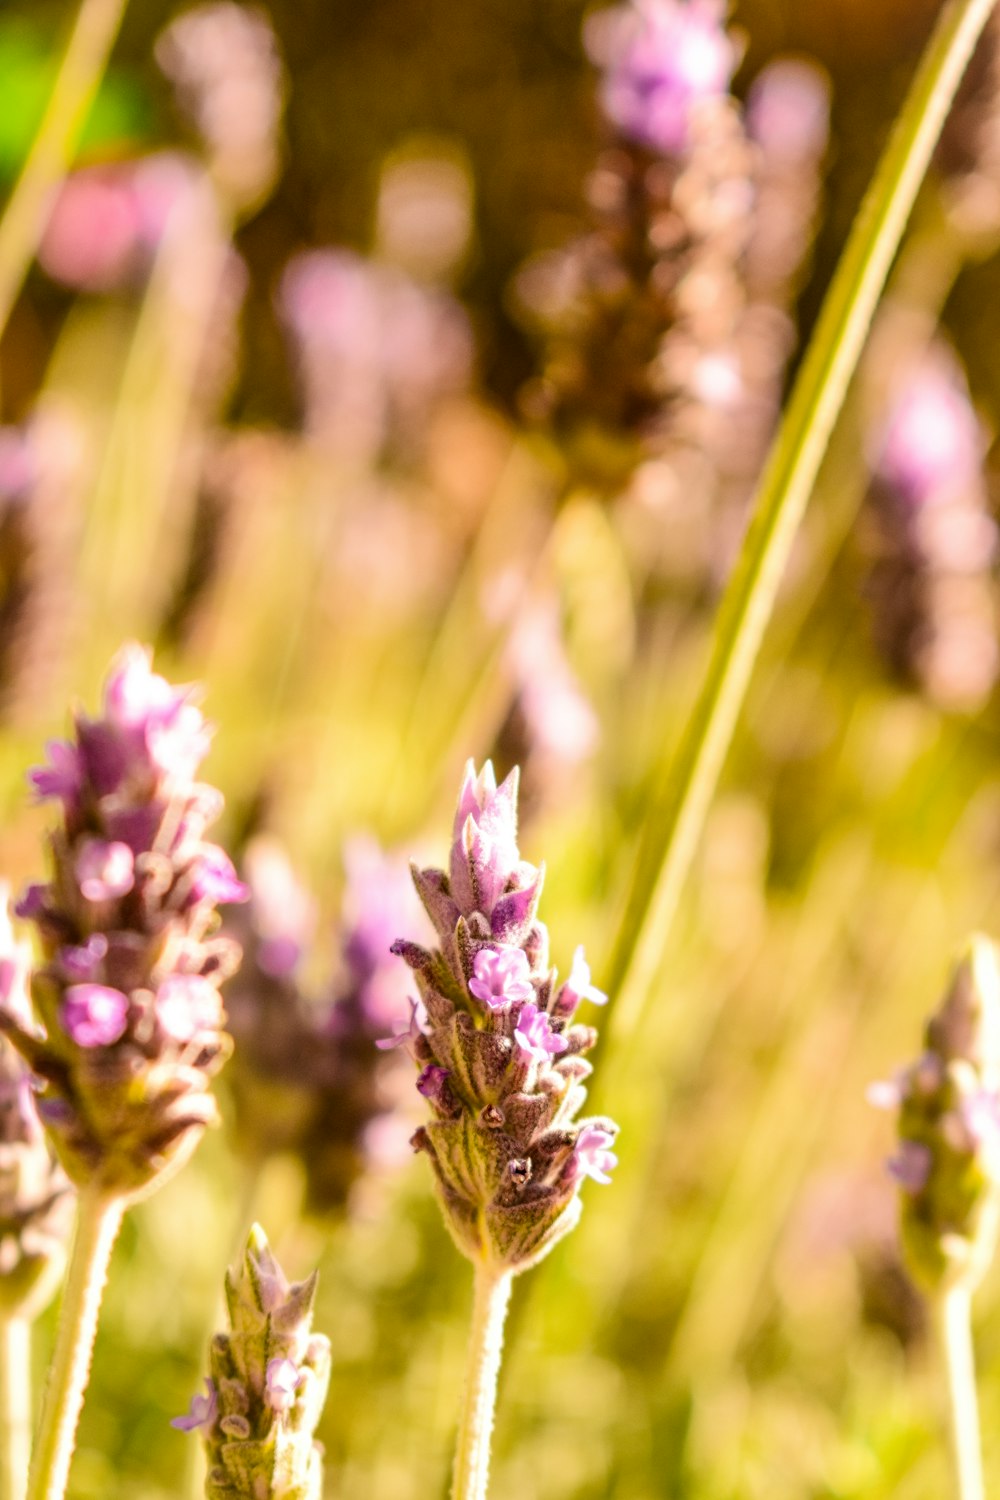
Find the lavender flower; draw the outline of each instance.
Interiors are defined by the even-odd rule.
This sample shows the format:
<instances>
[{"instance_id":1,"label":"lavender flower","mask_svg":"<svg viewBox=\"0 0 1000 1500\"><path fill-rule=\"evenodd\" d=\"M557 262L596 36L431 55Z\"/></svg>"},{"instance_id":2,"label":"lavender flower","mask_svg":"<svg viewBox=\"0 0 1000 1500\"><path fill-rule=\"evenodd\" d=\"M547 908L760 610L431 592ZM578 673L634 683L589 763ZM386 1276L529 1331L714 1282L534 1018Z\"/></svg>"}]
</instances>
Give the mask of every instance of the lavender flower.
<instances>
[{"instance_id":1,"label":"lavender flower","mask_svg":"<svg viewBox=\"0 0 1000 1500\"><path fill-rule=\"evenodd\" d=\"M30 1073L11 1045L0 1037L0 1318L32 1319L47 1303L61 1280L74 1199L68 1181L51 1154L37 1111ZM31 954L26 944L15 940L8 912L8 894L5 886L0 886L0 1004L26 1022L29 1014L27 990Z\"/></svg>"},{"instance_id":2,"label":"lavender flower","mask_svg":"<svg viewBox=\"0 0 1000 1500\"><path fill-rule=\"evenodd\" d=\"M420 1032L416 1006L409 1024L398 1019L407 1004L409 975L404 964L390 953L391 938L402 927L419 934L423 918L404 864L382 853L371 838L351 839L345 850L346 881L339 934L340 966L321 995L312 994L301 973L315 927L315 903L300 883L278 842L262 837L251 842L244 862L252 897L237 928L247 957L225 993L237 1052L229 1074L236 1110L236 1139L241 1150L259 1159L278 1151L295 1151L304 1165L307 1209L320 1215L342 1208L355 1182L372 1162L369 1144L374 1129L391 1121L400 1097L403 1073L397 1057L380 1057L379 1050L394 1052ZM399 1034L387 1039L386 1030L398 1028Z\"/></svg>"},{"instance_id":3,"label":"lavender flower","mask_svg":"<svg viewBox=\"0 0 1000 1500\"><path fill-rule=\"evenodd\" d=\"M241 1267L226 1274L226 1295L231 1331L214 1336L210 1352L211 1378L206 1380L206 1396L195 1395L188 1415L173 1419L172 1426L185 1431L199 1430L206 1445L209 1467L206 1492L208 1500L235 1500L243 1496L261 1500L320 1500L322 1489L322 1456L312 1437L327 1393L331 1350L326 1336L310 1333L317 1278L315 1272L306 1282L290 1284L271 1252L262 1229L252 1227Z\"/></svg>"},{"instance_id":4,"label":"lavender flower","mask_svg":"<svg viewBox=\"0 0 1000 1500\"><path fill-rule=\"evenodd\" d=\"M980 935L970 938L941 1006L926 1025L924 1053L892 1082L872 1088L869 1098L882 1107L898 1107L899 1144L886 1166L899 1186L903 1246L913 1274L928 1290L941 1291L960 1283L973 1291L993 1258L1000 1219L1000 970L994 945Z\"/></svg>"},{"instance_id":5,"label":"lavender flower","mask_svg":"<svg viewBox=\"0 0 1000 1500\"><path fill-rule=\"evenodd\" d=\"M77 714L74 739L49 745L49 763L30 774L36 795L61 805L62 824L51 838L53 876L50 884L31 887L21 908L36 923L44 960L31 985L40 1030L8 1003L0 1011L0 1022L43 1085L39 1107L62 1164L74 1182L127 1196L147 1189L183 1163L217 1113L208 1085L229 1053L218 986L238 962L238 951L229 940L212 937L216 899L241 897L219 850L204 841L204 830L221 806L220 794L193 779L211 735L189 689L177 689L152 671L149 653L130 645L117 656L105 685L103 714L95 719Z\"/></svg>"},{"instance_id":6,"label":"lavender flower","mask_svg":"<svg viewBox=\"0 0 1000 1500\"><path fill-rule=\"evenodd\" d=\"M627 138L660 154L682 153L690 142L692 116L703 101L717 99L727 94L739 52L724 28L721 0L634 0L629 4L595 14L587 28L586 39L591 57L604 68L600 101L608 117Z\"/></svg>"},{"instance_id":7,"label":"lavender flower","mask_svg":"<svg viewBox=\"0 0 1000 1500\"><path fill-rule=\"evenodd\" d=\"M606 1183L616 1159L609 1149L618 1127L603 1119L578 1120L590 1067L582 1055L597 1039L593 1029L573 1022L576 1005L590 985L579 949L574 967L575 981L560 985L548 962L548 934L535 915L544 872L520 860L516 827L517 771L498 787L489 762L478 775L470 762L460 794L448 871L414 868L414 881L436 930L439 947L429 950L405 940L394 945L415 973L427 1019L418 1027L415 1009L410 1030L420 1092L429 1100L434 1118L414 1135L414 1146L430 1154L446 1222L462 1253L515 1272L532 1265L577 1221L580 1211L578 1188L585 1175Z\"/></svg>"},{"instance_id":8,"label":"lavender flower","mask_svg":"<svg viewBox=\"0 0 1000 1500\"><path fill-rule=\"evenodd\" d=\"M613 142L599 158L587 188L591 231L562 250L529 264L517 283L522 307L544 341L541 374L524 393L528 414L546 422L581 478L605 488L622 486L642 459L717 446L720 427L728 435L728 409L741 390L733 343L745 303L740 268L751 225L754 200L753 161L738 108L727 92L736 52L722 25L721 9L707 0L632 0L592 18L586 33L590 54L604 71L600 94Z\"/></svg>"},{"instance_id":9,"label":"lavender flower","mask_svg":"<svg viewBox=\"0 0 1000 1500\"><path fill-rule=\"evenodd\" d=\"M867 503L872 559L870 592L876 642L894 673L903 681L919 687L938 707L973 712L984 704L1000 672L997 632L998 609L992 569L998 545L983 472L985 439L958 362L940 340L921 360L910 364L890 391L885 415L874 425L869 450L874 476Z\"/></svg>"},{"instance_id":10,"label":"lavender flower","mask_svg":"<svg viewBox=\"0 0 1000 1500\"><path fill-rule=\"evenodd\" d=\"M156 49L157 63L175 86L181 106L200 132L215 180L235 210L245 213L258 206L271 190L280 166L280 126L285 94L285 73L270 23L264 10L223 0L209 0L177 17L160 36Z\"/></svg>"}]
</instances>

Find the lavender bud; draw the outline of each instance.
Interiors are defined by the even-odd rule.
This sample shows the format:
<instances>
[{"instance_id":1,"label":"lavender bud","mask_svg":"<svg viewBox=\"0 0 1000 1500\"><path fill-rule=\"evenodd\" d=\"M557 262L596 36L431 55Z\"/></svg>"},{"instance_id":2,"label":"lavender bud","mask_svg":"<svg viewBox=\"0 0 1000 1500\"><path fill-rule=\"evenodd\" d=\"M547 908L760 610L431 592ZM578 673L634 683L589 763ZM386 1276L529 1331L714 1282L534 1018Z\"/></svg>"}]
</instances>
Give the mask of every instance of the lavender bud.
<instances>
[{"instance_id":1,"label":"lavender bud","mask_svg":"<svg viewBox=\"0 0 1000 1500\"><path fill-rule=\"evenodd\" d=\"M891 1085L875 1097L884 1103L897 1098L899 1146L887 1166L901 1189L901 1225L904 1249L914 1277L933 1293L961 1283L974 1291L993 1258L1000 1219L1000 970L994 945L983 936L971 936L940 1007L928 1021L925 1034L926 1052Z\"/></svg>"},{"instance_id":2,"label":"lavender bud","mask_svg":"<svg viewBox=\"0 0 1000 1500\"><path fill-rule=\"evenodd\" d=\"M206 1381L206 1396L195 1395L188 1415L174 1419L172 1425L184 1431L200 1430L206 1446L209 1469L206 1491L208 1500L234 1500L252 1496L256 1500L320 1500L322 1489L322 1455L313 1437L326 1395L330 1370L330 1345L324 1335L310 1333L317 1278L315 1272L306 1282L290 1284L271 1252L263 1231L256 1224L251 1230L242 1264L225 1277L230 1329L213 1337L210 1353L211 1378Z\"/></svg>"},{"instance_id":3,"label":"lavender bud","mask_svg":"<svg viewBox=\"0 0 1000 1500\"><path fill-rule=\"evenodd\" d=\"M193 780L211 732L188 689L176 689L152 671L148 652L130 645L117 656L105 685L103 714L94 719L78 714L74 739L49 745L49 762L29 775L38 798L60 803L63 821L51 838L52 880L32 889L25 906L37 927L44 960L31 985L39 1029L8 1001L0 1007L0 1023L42 1084L39 1108L60 1161L74 1183L128 1196L146 1190L182 1165L217 1112L209 1084L229 1053L218 986L238 958L232 946L212 937L218 900L242 900L245 894L222 850L204 841L204 830L221 805L219 794Z\"/></svg>"},{"instance_id":4,"label":"lavender bud","mask_svg":"<svg viewBox=\"0 0 1000 1500\"><path fill-rule=\"evenodd\" d=\"M578 949L569 981L557 990L555 973L543 961L548 937L535 915L542 873L521 860L517 842L517 771L498 787L489 762L478 775L470 762L459 798L449 870L415 870L414 879L437 933L439 947L429 951L408 943L397 945L414 970L423 1008L413 1010L409 1038L420 1071L416 1087L431 1103L434 1118L413 1137L415 1147L430 1154L446 1223L462 1253L518 1272L533 1264L576 1223L580 1213L579 1186L586 1175L606 1184L616 1159L610 1148L618 1128L608 1120L577 1118L586 1096L582 1083L591 1067L580 1055L594 1044L596 1032L568 1023L580 999L604 999L592 986L582 951Z\"/></svg>"}]
</instances>

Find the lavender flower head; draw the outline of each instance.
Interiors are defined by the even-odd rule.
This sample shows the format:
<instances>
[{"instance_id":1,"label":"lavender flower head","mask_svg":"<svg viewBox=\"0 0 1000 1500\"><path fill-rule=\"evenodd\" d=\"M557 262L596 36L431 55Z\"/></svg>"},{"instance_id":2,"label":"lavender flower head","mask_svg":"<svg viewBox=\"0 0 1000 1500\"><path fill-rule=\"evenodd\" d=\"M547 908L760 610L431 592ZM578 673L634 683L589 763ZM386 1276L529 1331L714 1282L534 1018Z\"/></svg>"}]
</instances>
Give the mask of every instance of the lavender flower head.
<instances>
[{"instance_id":1,"label":"lavender flower head","mask_svg":"<svg viewBox=\"0 0 1000 1500\"><path fill-rule=\"evenodd\" d=\"M74 1201L68 1180L50 1152L37 1112L30 1072L9 1042L0 1037L0 1317L32 1318L47 1304L61 1280ZM29 1014L27 989L30 966L30 948L15 938L9 917L7 885L0 883L0 1002L25 1022Z\"/></svg>"},{"instance_id":2,"label":"lavender flower head","mask_svg":"<svg viewBox=\"0 0 1000 1500\"><path fill-rule=\"evenodd\" d=\"M983 452L983 436L963 382L943 361L928 360L907 373L874 444L873 460L877 475L913 505L925 503L946 488L955 490L968 483L979 467Z\"/></svg>"},{"instance_id":3,"label":"lavender flower head","mask_svg":"<svg viewBox=\"0 0 1000 1500\"><path fill-rule=\"evenodd\" d=\"M404 940L394 946L415 972L422 1000L413 1004L409 1028L399 1028L398 1040L409 1047L420 1070L417 1087L431 1106L433 1119L415 1134L414 1146L430 1155L446 1223L463 1254L518 1271L533 1264L576 1223L581 1210L579 1186L586 1175L606 1183L616 1159L611 1149L617 1127L606 1119L578 1119L591 1066L582 1055L597 1040L593 1028L573 1023L579 1000L605 998L593 989L582 953L578 950L570 980L560 986L548 962L548 933L535 916L544 872L520 859L516 829L517 771L498 787L489 762L478 775L470 762L460 794L448 871L414 869L414 881L437 933L439 947L429 950Z\"/></svg>"},{"instance_id":4,"label":"lavender flower head","mask_svg":"<svg viewBox=\"0 0 1000 1500\"><path fill-rule=\"evenodd\" d=\"M719 0L631 0L626 4L595 14L586 28L586 43L592 60L604 70L600 102L609 119L626 138L657 153L679 154L687 147L692 115L702 101L726 95L738 58L738 50L724 28L724 10Z\"/></svg>"},{"instance_id":5,"label":"lavender flower head","mask_svg":"<svg viewBox=\"0 0 1000 1500\"><path fill-rule=\"evenodd\" d=\"M1000 1219L1000 974L995 947L987 938L976 935L970 938L941 1006L926 1025L924 1052L892 1081L872 1086L868 1099L879 1107L898 1108L898 1145L886 1166L900 1188L902 1238L908 1262L918 1282L934 1292L960 1283L974 1291L993 1258Z\"/></svg>"},{"instance_id":6,"label":"lavender flower head","mask_svg":"<svg viewBox=\"0 0 1000 1500\"><path fill-rule=\"evenodd\" d=\"M322 1456L312 1437L325 1401L330 1369L330 1345L324 1335L310 1333L317 1278L315 1272L306 1282L290 1284L272 1253L262 1230L256 1224L251 1230L242 1264L225 1278L230 1331L215 1335L210 1350L211 1379L206 1380L206 1394L193 1397L190 1411L171 1423L181 1431L200 1431L206 1446L209 1468L206 1490L207 1500L320 1500L322 1489Z\"/></svg>"},{"instance_id":7,"label":"lavender flower head","mask_svg":"<svg viewBox=\"0 0 1000 1500\"><path fill-rule=\"evenodd\" d=\"M261 836L250 843L243 863L251 892L250 903L233 924L245 948L244 962L225 992L236 1053L228 1076L235 1108L235 1139L240 1150L259 1160L279 1151L294 1152L303 1162L307 1209L319 1215L342 1209L359 1177L373 1164L369 1142L377 1125L383 1139L396 1117L403 1079L399 1058L381 1055L376 1044L405 1007L410 979L405 965L389 951L392 939L401 929L419 936L425 921L404 863L380 849L373 838L359 835L347 842L344 853L346 878L335 969L323 992L315 995L303 971L312 946L316 907L278 841ZM400 1143L404 1157L407 1128L399 1121Z\"/></svg>"},{"instance_id":8,"label":"lavender flower head","mask_svg":"<svg viewBox=\"0 0 1000 1500\"><path fill-rule=\"evenodd\" d=\"M212 734L188 688L175 688L152 670L148 651L133 645L120 651L105 683L103 713L94 720L78 712L73 739L49 743L49 761L29 774L38 799L59 802L62 822L50 837L52 880L28 887L17 911L35 922L44 958L31 983L37 1027L8 1003L0 1009L0 1023L42 1083L39 1109L60 1160L73 1182L129 1196L147 1189L184 1162L217 1112L208 1086L229 1052L218 985L238 964L238 948L215 935L218 902L244 899L245 892L224 852L203 837L222 805L220 793L193 779Z\"/></svg>"}]
</instances>

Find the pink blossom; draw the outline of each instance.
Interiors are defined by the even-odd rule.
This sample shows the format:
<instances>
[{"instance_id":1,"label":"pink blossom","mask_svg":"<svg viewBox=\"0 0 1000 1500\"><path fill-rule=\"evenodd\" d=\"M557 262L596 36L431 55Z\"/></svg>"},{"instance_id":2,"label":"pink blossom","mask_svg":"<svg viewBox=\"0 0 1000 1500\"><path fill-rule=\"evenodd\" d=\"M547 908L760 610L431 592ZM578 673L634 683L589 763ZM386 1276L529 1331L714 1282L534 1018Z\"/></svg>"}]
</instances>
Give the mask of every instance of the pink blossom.
<instances>
[{"instance_id":1,"label":"pink blossom","mask_svg":"<svg viewBox=\"0 0 1000 1500\"><path fill-rule=\"evenodd\" d=\"M608 995L591 984L591 971L584 955L584 949L581 944L575 951L569 975L563 986L561 999L572 1008L584 1000L600 1005L607 1004Z\"/></svg>"},{"instance_id":2,"label":"pink blossom","mask_svg":"<svg viewBox=\"0 0 1000 1500\"><path fill-rule=\"evenodd\" d=\"M45 745L50 764L34 768L28 774L28 780L39 800L59 798L66 802L73 801L78 795L82 785L84 772L80 753L75 746L65 741L51 740Z\"/></svg>"},{"instance_id":3,"label":"pink blossom","mask_svg":"<svg viewBox=\"0 0 1000 1500\"><path fill-rule=\"evenodd\" d=\"M399 1018L395 1021L391 1036L377 1040L375 1046L381 1050L390 1050L405 1046L412 1051L413 1044L425 1033L428 1023L426 1008L421 1000L411 998L409 1002L410 1008L410 1015L408 1019Z\"/></svg>"},{"instance_id":4,"label":"pink blossom","mask_svg":"<svg viewBox=\"0 0 1000 1500\"><path fill-rule=\"evenodd\" d=\"M511 1001L531 1001L534 997L527 957L521 949L507 949L500 951L487 948L476 953L473 968L474 976L469 983L470 993L492 1009L498 1009Z\"/></svg>"},{"instance_id":5,"label":"pink blossom","mask_svg":"<svg viewBox=\"0 0 1000 1500\"><path fill-rule=\"evenodd\" d=\"M612 1181L609 1174L617 1164L619 1157L609 1149L615 1138L614 1133L606 1127L596 1122L584 1124L577 1138L574 1150L577 1175L590 1177L597 1182L607 1185Z\"/></svg>"},{"instance_id":6,"label":"pink blossom","mask_svg":"<svg viewBox=\"0 0 1000 1500\"><path fill-rule=\"evenodd\" d=\"M275 1357L269 1361L266 1368L265 1385L265 1394L267 1402L277 1413L286 1413L294 1404L296 1395L306 1378L305 1373L299 1369L291 1359L284 1357Z\"/></svg>"},{"instance_id":7,"label":"pink blossom","mask_svg":"<svg viewBox=\"0 0 1000 1500\"><path fill-rule=\"evenodd\" d=\"M567 1051L568 1043L564 1037L553 1031L548 1014L540 1010L534 1002L525 1003L520 1013L513 1038L527 1055L537 1061L544 1062L551 1056Z\"/></svg>"},{"instance_id":8,"label":"pink blossom","mask_svg":"<svg viewBox=\"0 0 1000 1500\"><path fill-rule=\"evenodd\" d=\"M218 1399L217 1390L213 1381L205 1379L206 1395L195 1394L192 1398L188 1414L172 1418L170 1425L177 1429L188 1432L202 1427L209 1428L214 1425L218 1412Z\"/></svg>"},{"instance_id":9,"label":"pink blossom","mask_svg":"<svg viewBox=\"0 0 1000 1500\"><path fill-rule=\"evenodd\" d=\"M99 984L85 983L67 987L61 1009L60 1020L64 1030L77 1045L85 1049L111 1045L120 1039L126 1030L129 1004L128 997L119 990Z\"/></svg>"},{"instance_id":10,"label":"pink blossom","mask_svg":"<svg viewBox=\"0 0 1000 1500\"><path fill-rule=\"evenodd\" d=\"M191 893L194 901L208 901L212 903L238 903L247 900L250 894L249 888L240 880L231 859L219 846L204 844L198 858L191 867Z\"/></svg>"},{"instance_id":11,"label":"pink blossom","mask_svg":"<svg viewBox=\"0 0 1000 1500\"><path fill-rule=\"evenodd\" d=\"M217 989L209 980L200 975L174 974L167 977L157 988L155 999L156 1016L162 1030L177 1041L187 1042L203 1030L218 1027L220 1023L220 1003Z\"/></svg>"},{"instance_id":12,"label":"pink blossom","mask_svg":"<svg viewBox=\"0 0 1000 1500\"><path fill-rule=\"evenodd\" d=\"M82 894L89 901L97 902L116 899L130 891L134 884L134 854L126 843L95 838L89 838L82 841L75 867Z\"/></svg>"}]
</instances>

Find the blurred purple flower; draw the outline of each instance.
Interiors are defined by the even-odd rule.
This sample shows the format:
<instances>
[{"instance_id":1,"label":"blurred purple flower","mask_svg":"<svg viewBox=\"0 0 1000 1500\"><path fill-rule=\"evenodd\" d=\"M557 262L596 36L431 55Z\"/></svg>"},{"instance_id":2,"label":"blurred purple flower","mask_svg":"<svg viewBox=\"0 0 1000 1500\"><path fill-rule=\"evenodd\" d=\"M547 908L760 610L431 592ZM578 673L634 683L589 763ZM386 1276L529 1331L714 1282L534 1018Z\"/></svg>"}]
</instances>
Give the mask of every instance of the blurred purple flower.
<instances>
[{"instance_id":1,"label":"blurred purple flower","mask_svg":"<svg viewBox=\"0 0 1000 1500\"><path fill-rule=\"evenodd\" d=\"M904 1191L913 1195L920 1193L927 1184L933 1161L933 1155L928 1145L905 1139L900 1141L896 1153L886 1161L886 1169Z\"/></svg>"},{"instance_id":2,"label":"blurred purple flower","mask_svg":"<svg viewBox=\"0 0 1000 1500\"><path fill-rule=\"evenodd\" d=\"M609 1149L615 1138L614 1132L600 1123L591 1122L584 1125L577 1138L574 1155L575 1169L578 1176L588 1176L599 1183L606 1185L611 1182L610 1173L619 1161L617 1155Z\"/></svg>"},{"instance_id":3,"label":"blurred purple flower","mask_svg":"<svg viewBox=\"0 0 1000 1500\"><path fill-rule=\"evenodd\" d=\"M129 1007L128 997L118 989L103 985L89 983L70 986L65 992L60 1015L61 1024L69 1037L79 1046L86 1049L109 1046L121 1039L127 1027Z\"/></svg>"},{"instance_id":4,"label":"blurred purple flower","mask_svg":"<svg viewBox=\"0 0 1000 1500\"><path fill-rule=\"evenodd\" d=\"M604 70L600 101L610 121L629 139L660 153L681 154L688 143L691 115L701 101L726 95L739 53L724 28L724 11L719 0L631 0L626 4L593 15L584 32L591 59Z\"/></svg>"}]
</instances>

